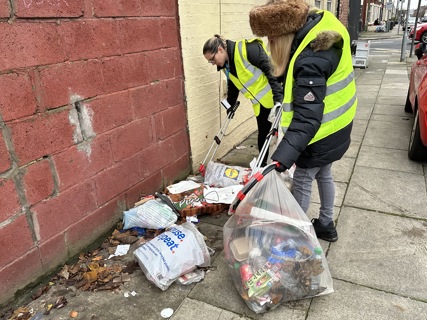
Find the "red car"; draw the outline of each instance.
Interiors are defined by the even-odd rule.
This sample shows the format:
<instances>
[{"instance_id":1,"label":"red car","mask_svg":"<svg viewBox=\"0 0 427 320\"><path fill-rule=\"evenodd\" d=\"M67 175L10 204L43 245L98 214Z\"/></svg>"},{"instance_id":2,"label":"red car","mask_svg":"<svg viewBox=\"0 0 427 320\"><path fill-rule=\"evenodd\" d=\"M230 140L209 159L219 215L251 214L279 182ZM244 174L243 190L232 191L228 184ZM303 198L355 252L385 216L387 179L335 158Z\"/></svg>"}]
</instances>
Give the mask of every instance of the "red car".
<instances>
[{"instance_id":1,"label":"red car","mask_svg":"<svg viewBox=\"0 0 427 320\"><path fill-rule=\"evenodd\" d=\"M415 41L424 42L422 43L427 43L427 23L421 23L423 24L418 24L417 27L415 35ZM414 27L411 27L409 34L409 38L411 38L412 39L414 35Z\"/></svg>"},{"instance_id":2,"label":"red car","mask_svg":"<svg viewBox=\"0 0 427 320\"><path fill-rule=\"evenodd\" d=\"M423 44L418 46L417 50L421 50L423 54L420 57L418 61L413 64L411 68L410 81L405 107L405 111L408 112L414 113L415 117L410 139L408 151L408 155L411 160L420 161L427 161L427 55L426 51L427 45Z\"/></svg>"}]
</instances>

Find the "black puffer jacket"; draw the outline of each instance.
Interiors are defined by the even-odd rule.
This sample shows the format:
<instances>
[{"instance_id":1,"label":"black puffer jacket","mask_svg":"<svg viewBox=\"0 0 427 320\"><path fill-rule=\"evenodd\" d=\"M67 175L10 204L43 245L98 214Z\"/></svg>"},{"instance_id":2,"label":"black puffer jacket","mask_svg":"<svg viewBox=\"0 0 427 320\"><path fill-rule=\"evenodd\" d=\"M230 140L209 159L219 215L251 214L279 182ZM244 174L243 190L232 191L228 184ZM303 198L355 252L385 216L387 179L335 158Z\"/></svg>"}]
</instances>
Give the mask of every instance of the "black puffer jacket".
<instances>
[{"instance_id":1,"label":"black puffer jacket","mask_svg":"<svg viewBox=\"0 0 427 320\"><path fill-rule=\"evenodd\" d=\"M267 77L269 83L272 90L274 102L283 102L283 88L279 81L271 74L271 66L268 57L260 43L258 41L254 41L250 43L247 43L246 48L248 61L254 66L260 69ZM236 67L234 62L235 46L235 42L227 39L227 51L229 58L229 72L236 77L237 77ZM229 78L228 83L227 102L233 106L236 102L239 94L239 90ZM225 68L225 66L221 67L218 67L218 71Z\"/></svg>"},{"instance_id":2,"label":"black puffer jacket","mask_svg":"<svg viewBox=\"0 0 427 320\"><path fill-rule=\"evenodd\" d=\"M308 145L319 129L323 115L324 105L323 101L326 94L326 81L335 71L341 58L343 41L337 32L326 31L319 33L316 39L300 53L295 62L294 71L293 103L294 113L292 121L283 139L271 158L281 163L289 169L293 163L302 168L310 168L323 166L339 159L344 155L350 144L350 135L353 123L335 133L330 135L323 139ZM292 45L291 56L294 52L307 34L320 20L323 16L311 12L304 27L296 35ZM322 84L317 86L307 86L310 81ZM308 96L309 91L313 94Z\"/></svg>"}]
</instances>

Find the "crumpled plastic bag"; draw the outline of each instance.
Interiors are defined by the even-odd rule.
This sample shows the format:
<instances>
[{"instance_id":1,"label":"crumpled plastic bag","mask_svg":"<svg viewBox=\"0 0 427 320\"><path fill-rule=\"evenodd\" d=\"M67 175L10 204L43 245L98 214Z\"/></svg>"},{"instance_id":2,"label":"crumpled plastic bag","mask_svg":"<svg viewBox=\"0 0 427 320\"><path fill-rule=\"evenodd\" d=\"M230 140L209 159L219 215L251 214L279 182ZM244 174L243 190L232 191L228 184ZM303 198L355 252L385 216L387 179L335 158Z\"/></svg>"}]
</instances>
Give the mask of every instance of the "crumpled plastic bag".
<instances>
[{"instance_id":1,"label":"crumpled plastic bag","mask_svg":"<svg viewBox=\"0 0 427 320\"><path fill-rule=\"evenodd\" d=\"M177 216L168 205L160 202L156 200L148 200L142 204L125 212L123 217L124 225L123 229L127 230L134 227L138 227L150 229L164 229L174 224L177 220Z\"/></svg>"},{"instance_id":2,"label":"crumpled plastic bag","mask_svg":"<svg viewBox=\"0 0 427 320\"><path fill-rule=\"evenodd\" d=\"M220 163L215 163L210 161L207 166L204 180L204 184L209 186L216 187L226 187L234 185L245 184L249 179L252 171L250 168L246 168L238 166L231 166Z\"/></svg>"},{"instance_id":3,"label":"crumpled plastic bag","mask_svg":"<svg viewBox=\"0 0 427 320\"><path fill-rule=\"evenodd\" d=\"M181 225L174 226L168 230L144 244L133 252L136 257L141 268L149 281L153 283L162 290L166 290L172 283L182 275L194 270L197 266L206 267L210 265L210 255L203 236L192 223L186 222Z\"/></svg>"},{"instance_id":4,"label":"crumpled plastic bag","mask_svg":"<svg viewBox=\"0 0 427 320\"><path fill-rule=\"evenodd\" d=\"M231 216L224 226L224 249L226 260L236 288L248 306L256 313L262 313L275 308L283 302L313 297L333 292L333 283L326 259L311 223L286 186L279 174L273 169L254 185L250 191L242 190L245 196L240 203L236 202L229 208ZM247 185L252 185L253 179Z\"/></svg>"}]
</instances>

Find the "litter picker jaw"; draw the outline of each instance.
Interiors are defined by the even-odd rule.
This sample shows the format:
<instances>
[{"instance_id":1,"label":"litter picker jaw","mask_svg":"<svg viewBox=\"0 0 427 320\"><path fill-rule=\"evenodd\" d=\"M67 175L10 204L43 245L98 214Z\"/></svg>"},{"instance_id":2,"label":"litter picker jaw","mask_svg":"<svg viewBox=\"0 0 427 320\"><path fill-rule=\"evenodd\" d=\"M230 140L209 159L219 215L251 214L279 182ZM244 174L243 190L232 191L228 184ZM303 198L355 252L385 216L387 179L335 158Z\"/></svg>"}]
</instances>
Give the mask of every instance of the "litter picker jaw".
<instances>
[{"instance_id":1,"label":"litter picker jaw","mask_svg":"<svg viewBox=\"0 0 427 320\"><path fill-rule=\"evenodd\" d=\"M227 110L227 117L223 124L222 125L216 136L215 134L214 140L211 146L202 163L200 164L199 169L199 173L203 176L205 176L206 170L206 164L212 160L219 146L220 145L225 134L228 126L236 111L240 104L238 100L233 107L231 107L227 108L224 103L227 101L221 101L221 103Z\"/></svg>"}]
</instances>

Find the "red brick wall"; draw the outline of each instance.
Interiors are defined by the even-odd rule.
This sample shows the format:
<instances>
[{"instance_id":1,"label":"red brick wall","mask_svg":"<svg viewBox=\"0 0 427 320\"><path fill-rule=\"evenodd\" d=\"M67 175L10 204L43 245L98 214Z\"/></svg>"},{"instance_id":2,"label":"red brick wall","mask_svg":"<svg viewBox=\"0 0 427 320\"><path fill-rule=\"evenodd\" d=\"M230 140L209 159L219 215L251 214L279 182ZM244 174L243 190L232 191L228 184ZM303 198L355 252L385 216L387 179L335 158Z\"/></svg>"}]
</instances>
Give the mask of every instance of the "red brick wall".
<instances>
[{"instance_id":1,"label":"red brick wall","mask_svg":"<svg viewBox=\"0 0 427 320\"><path fill-rule=\"evenodd\" d=\"M338 10L339 18L340 22L345 26L348 26L349 7L349 0L341 0L340 3Z\"/></svg>"},{"instance_id":2,"label":"red brick wall","mask_svg":"<svg viewBox=\"0 0 427 320\"><path fill-rule=\"evenodd\" d=\"M188 174L190 169L189 143L184 102L182 66L176 0L138 0L128 1L106 0L0 0L0 257L0 304L10 301L16 291L56 268L111 228L122 215L122 211L133 205L142 194L152 194L167 184Z\"/></svg>"}]
</instances>

